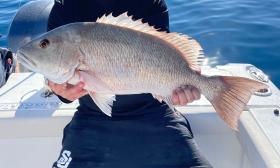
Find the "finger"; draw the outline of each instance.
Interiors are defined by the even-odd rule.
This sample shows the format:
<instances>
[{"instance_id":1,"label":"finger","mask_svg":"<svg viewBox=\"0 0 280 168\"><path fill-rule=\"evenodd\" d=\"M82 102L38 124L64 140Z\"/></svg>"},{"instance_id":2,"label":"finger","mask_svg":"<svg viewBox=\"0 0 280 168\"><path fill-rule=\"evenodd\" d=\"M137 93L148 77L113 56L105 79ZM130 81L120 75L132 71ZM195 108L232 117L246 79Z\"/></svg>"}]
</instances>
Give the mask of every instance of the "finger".
<instances>
[{"instance_id":1,"label":"finger","mask_svg":"<svg viewBox=\"0 0 280 168\"><path fill-rule=\"evenodd\" d=\"M47 79L46 78L48 86L54 88L58 88L63 87L61 86L66 84L67 83L62 84L58 84L51 81Z\"/></svg>"},{"instance_id":2,"label":"finger","mask_svg":"<svg viewBox=\"0 0 280 168\"><path fill-rule=\"evenodd\" d=\"M54 82L50 81L51 80L46 79L47 81L47 85L51 87L52 86L54 85Z\"/></svg>"},{"instance_id":3,"label":"finger","mask_svg":"<svg viewBox=\"0 0 280 168\"><path fill-rule=\"evenodd\" d=\"M68 85L67 89L66 89L68 94L70 95L74 95L79 94L82 90L83 92L84 83L82 82L80 82L76 85Z\"/></svg>"},{"instance_id":4,"label":"finger","mask_svg":"<svg viewBox=\"0 0 280 168\"><path fill-rule=\"evenodd\" d=\"M87 94L89 93L85 90L83 90L74 94L70 95L67 96L67 99L71 101L75 101L75 100L80 98L81 97L86 95Z\"/></svg>"},{"instance_id":5,"label":"finger","mask_svg":"<svg viewBox=\"0 0 280 168\"><path fill-rule=\"evenodd\" d=\"M182 105L182 106L187 104L188 102L187 98L186 98L184 90L181 88L180 88L175 91L177 92L179 99L180 105Z\"/></svg>"},{"instance_id":6,"label":"finger","mask_svg":"<svg viewBox=\"0 0 280 168\"><path fill-rule=\"evenodd\" d=\"M47 80L47 85L55 94L56 92L56 84L53 82L49 80Z\"/></svg>"},{"instance_id":7,"label":"finger","mask_svg":"<svg viewBox=\"0 0 280 168\"><path fill-rule=\"evenodd\" d=\"M179 97L175 89L172 94L172 102L174 105L178 105L180 102L179 101Z\"/></svg>"},{"instance_id":8,"label":"finger","mask_svg":"<svg viewBox=\"0 0 280 168\"><path fill-rule=\"evenodd\" d=\"M57 84L53 82L48 80L48 85L50 89L54 92L58 94L64 94L62 93L66 90L67 84L68 83L58 84Z\"/></svg>"},{"instance_id":9,"label":"finger","mask_svg":"<svg viewBox=\"0 0 280 168\"><path fill-rule=\"evenodd\" d=\"M83 89L82 91L78 92L75 98L75 100L79 98L88 94L88 91L87 91Z\"/></svg>"},{"instance_id":10,"label":"finger","mask_svg":"<svg viewBox=\"0 0 280 168\"><path fill-rule=\"evenodd\" d=\"M68 85L66 89L61 92L60 96L61 96L71 101L73 101L87 94L87 91L83 89L84 85L84 84L85 83L81 82L76 85Z\"/></svg>"},{"instance_id":11,"label":"finger","mask_svg":"<svg viewBox=\"0 0 280 168\"><path fill-rule=\"evenodd\" d=\"M201 76L201 69L200 68L196 71L198 75L199 73Z\"/></svg>"},{"instance_id":12,"label":"finger","mask_svg":"<svg viewBox=\"0 0 280 168\"><path fill-rule=\"evenodd\" d=\"M194 98L194 100L199 100L201 97L200 91L195 87L192 87L191 90L192 94Z\"/></svg>"},{"instance_id":13,"label":"finger","mask_svg":"<svg viewBox=\"0 0 280 168\"><path fill-rule=\"evenodd\" d=\"M188 102L189 103L193 102L194 98L192 94L191 89L190 87L186 85L186 86L183 87L184 92L187 100Z\"/></svg>"}]
</instances>

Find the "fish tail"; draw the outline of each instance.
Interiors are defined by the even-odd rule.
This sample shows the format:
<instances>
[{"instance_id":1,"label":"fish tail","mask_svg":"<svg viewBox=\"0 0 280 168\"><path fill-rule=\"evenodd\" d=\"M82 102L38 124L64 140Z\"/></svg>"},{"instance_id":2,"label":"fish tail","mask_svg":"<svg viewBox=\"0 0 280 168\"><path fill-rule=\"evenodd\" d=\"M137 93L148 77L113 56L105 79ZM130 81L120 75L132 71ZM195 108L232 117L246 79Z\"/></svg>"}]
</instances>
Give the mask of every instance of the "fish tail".
<instances>
[{"instance_id":1,"label":"fish tail","mask_svg":"<svg viewBox=\"0 0 280 168\"><path fill-rule=\"evenodd\" d=\"M250 99L251 96L257 91L261 89L268 88L268 86L260 82L246 78L240 77L218 76L220 77L209 77L216 80L218 79L220 82L222 86L221 87L215 86L213 87L216 89L212 89L206 94L205 95L207 98L211 103L219 115L228 125L232 129L237 131L238 129L238 120L242 112L246 106L246 105Z\"/></svg>"}]
</instances>

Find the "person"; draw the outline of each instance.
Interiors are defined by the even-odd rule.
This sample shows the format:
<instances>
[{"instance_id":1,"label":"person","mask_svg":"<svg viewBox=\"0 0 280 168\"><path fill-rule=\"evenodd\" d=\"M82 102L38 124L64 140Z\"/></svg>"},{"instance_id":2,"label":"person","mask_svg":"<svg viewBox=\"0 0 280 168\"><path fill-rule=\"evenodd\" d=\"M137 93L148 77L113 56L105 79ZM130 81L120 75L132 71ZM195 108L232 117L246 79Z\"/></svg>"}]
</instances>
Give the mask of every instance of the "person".
<instances>
[{"instance_id":1,"label":"person","mask_svg":"<svg viewBox=\"0 0 280 168\"><path fill-rule=\"evenodd\" d=\"M201 155L193 138L193 134L190 126L186 118L181 113L172 111L164 102L160 102L154 98L151 94L117 95L112 108L112 117L105 115L96 105L84 89L83 90L84 83L81 82L76 85L65 84L58 84L48 81L48 84L52 91L65 103L70 103L79 98L79 105L72 119L64 128L62 142L62 148L57 160L53 164L53 168L91 168L95 167L102 168L136 168L140 167L163 168L211 167L210 163ZM161 31L165 31L169 32L169 23L168 10L164 0L124 0L120 1L116 0L85 0L81 1L75 0L56 0L49 15L47 29L49 31L63 25L74 22L93 22L105 14L107 15L111 13L116 16L126 12L135 19L142 19ZM199 90L191 86L182 86L173 91L172 101L176 105L184 105L200 98Z\"/></svg>"},{"instance_id":2,"label":"person","mask_svg":"<svg viewBox=\"0 0 280 168\"><path fill-rule=\"evenodd\" d=\"M0 47L0 78L0 88L6 83L11 73L15 71L14 64L15 66L14 58L12 52L10 51L6 48L2 48Z\"/></svg>"}]
</instances>

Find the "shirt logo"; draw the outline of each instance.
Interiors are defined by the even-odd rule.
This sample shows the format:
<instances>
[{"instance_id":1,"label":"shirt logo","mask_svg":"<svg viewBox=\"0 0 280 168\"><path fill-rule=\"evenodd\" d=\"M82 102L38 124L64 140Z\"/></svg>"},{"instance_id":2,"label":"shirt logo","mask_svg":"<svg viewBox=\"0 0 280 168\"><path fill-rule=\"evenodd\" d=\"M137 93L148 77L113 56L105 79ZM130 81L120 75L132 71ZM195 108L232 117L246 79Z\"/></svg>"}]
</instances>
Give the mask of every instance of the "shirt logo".
<instances>
[{"instance_id":1,"label":"shirt logo","mask_svg":"<svg viewBox=\"0 0 280 168\"><path fill-rule=\"evenodd\" d=\"M61 156L57 162L57 167L60 168L67 168L72 160L72 157L69 156L71 156L71 152L67 150L64 150L61 155Z\"/></svg>"}]
</instances>

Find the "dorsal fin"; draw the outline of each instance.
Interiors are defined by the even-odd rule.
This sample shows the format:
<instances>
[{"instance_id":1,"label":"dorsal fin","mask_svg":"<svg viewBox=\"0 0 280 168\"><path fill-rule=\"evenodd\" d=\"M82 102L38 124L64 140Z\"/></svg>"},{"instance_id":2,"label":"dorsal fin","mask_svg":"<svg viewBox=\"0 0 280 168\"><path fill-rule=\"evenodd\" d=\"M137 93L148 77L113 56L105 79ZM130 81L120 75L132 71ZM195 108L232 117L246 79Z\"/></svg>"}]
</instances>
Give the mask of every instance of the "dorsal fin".
<instances>
[{"instance_id":1,"label":"dorsal fin","mask_svg":"<svg viewBox=\"0 0 280 168\"><path fill-rule=\"evenodd\" d=\"M195 71L200 71L200 66L202 65L204 57L201 47L197 41L189 37L189 36L173 32L172 33L162 32L159 31L155 28L147 23L143 23L142 19L136 20L132 20L132 16L128 16L127 12L115 17L111 14L107 15L108 16L104 15L100 18L98 18L96 22L98 23L102 23L107 24L128 28L133 30L143 32L161 39L165 41L182 53L183 57L187 61L190 68L194 70Z\"/></svg>"}]
</instances>

